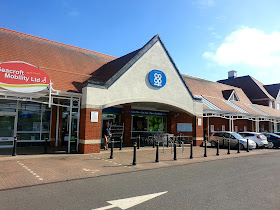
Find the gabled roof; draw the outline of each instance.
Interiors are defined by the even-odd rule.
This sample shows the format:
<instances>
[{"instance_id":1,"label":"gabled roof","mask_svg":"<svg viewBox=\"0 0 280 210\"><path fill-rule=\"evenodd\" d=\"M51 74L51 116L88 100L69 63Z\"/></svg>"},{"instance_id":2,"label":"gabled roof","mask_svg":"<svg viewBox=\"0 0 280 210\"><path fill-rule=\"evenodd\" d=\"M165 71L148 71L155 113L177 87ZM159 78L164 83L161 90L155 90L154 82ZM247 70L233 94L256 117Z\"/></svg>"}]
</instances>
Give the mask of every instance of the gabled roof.
<instances>
[{"instance_id":1,"label":"gabled roof","mask_svg":"<svg viewBox=\"0 0 280 210\"><path fill-rule=\"evenodd\" d=\"M169 59L176 71L182 82L194 100L201 100L199 99L194 97L188 86L183 79L181 74L178 69L176 65L165 46L162 41L159 35L155 35L151 40L146 43L143 47L126 55L112 61L106 64L101 67L95 72L92 75L96 78L90 78L87 82L88 84L99 85L103 86L103 87L107 88L110 86L123 74L149 50L155 43L160 42Z\"/></svg>"},{"instance_id":2,"label":"gabled roof","mask_svg":"<svg viewBox=\"0 0 280 210\"><path fill-rule=\"evenodd\" d=\"M31 64L45 71L49 76L53 84L53 88L61 91L76 92L80 92L83 85L83 82L90 78L92 73L105 64L117 58L116 57L104 54L57 42L26 34L3 28L0 27L0 62L15 61L23 61Z\"/></svg>"},{"instance_id":3,"label":"gabled roof","mask_svg":"<svg viewBox=\"0 0 280 210\"><path fill-rule=\"evenodd\" d=\"M217 82L229 85L236 87L242 88L242 89L251 101L257 100L260 99L266 99L273 100L274 98L268 93L263 84L254 78L248 75L246 76L241 77L237 77L234 79L229 79L221 80L217 81Z\"/></svg>"},{"instance_id":4,"label":"gabled roof","mask_svg":"<svg viewBox=\"0 0 280 210\"><path fill-rule=\"evenodd\" d=\"M280 88L280 83L276 84L266 85L264 85L264 88L268 91L270 95L274 97L276 99L278 95Z\"/></svg>"},{"instance_id":5,"label":"gabled roof","mask_svg":"<svg viewBox=\"0 0 280 210\"><path fill-rule=\"evenodd\" d=\"M224 99L228 100L233 93L234 91L234 89L230 89L232 90L222 90L222 92Z\"/></svg>"},{"instance_id":6,"label":"gabled roof","mask_svg":"<svg viewBox=\"0 0 280 210\"><path fill-rule=\"evenodd\" d=\"M188 86L193 94L196 95L208 96L216 98L223 100L225 99L223 93L223 91L232 93L233 89L237 95L238 99L244 103L251 103L247 96L246 95L241 88L239 88L219 83L199 78L183 74L182 75L182 76L185 82Z\"/></svg>"}]
</instances>

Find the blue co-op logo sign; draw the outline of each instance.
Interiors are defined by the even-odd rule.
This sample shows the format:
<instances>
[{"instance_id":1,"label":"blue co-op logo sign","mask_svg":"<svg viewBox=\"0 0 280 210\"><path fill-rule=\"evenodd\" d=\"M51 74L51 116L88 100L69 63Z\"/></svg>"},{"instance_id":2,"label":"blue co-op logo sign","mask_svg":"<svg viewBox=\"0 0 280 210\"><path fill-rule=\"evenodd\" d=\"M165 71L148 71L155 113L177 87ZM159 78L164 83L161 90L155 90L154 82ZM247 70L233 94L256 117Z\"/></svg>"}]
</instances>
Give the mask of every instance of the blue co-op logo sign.
<instances>
[{"instance_id":1,"label":"blue co-op logo sign","mask_svg":"<svg viewBox=\"0 0 280 210\"><path fill-rule=\"evenodd\" d=\"M166 77L164 73L162 71L158 70L152 70L151 72L150 70L148 77L149 75L149 81L152 86L160 88L164 86L166 83Z\"/></svg>"}]
</instances>

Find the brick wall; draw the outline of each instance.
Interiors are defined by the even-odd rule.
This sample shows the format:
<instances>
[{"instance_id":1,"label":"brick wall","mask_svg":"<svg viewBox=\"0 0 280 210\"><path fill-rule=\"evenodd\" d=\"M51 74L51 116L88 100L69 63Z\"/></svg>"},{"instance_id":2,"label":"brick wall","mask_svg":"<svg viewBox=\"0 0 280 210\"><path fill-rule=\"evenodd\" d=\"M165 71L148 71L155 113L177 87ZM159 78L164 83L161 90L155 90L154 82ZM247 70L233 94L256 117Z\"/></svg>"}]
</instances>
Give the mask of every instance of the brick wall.
<instances>
[{"instance_id":1,"label":"brick wall","mask_svg":"<svg viewBox=\"0 0 280 210\"><path fill-rule=\"evenodd\" d=\"M122 123L124 123L124 145L129 145L134 144L132 143L135 142L130 139L131 135L131 105L127 104L126 106L125 104L122 110L121 119Z\"/></svg>"},{"instance_id":2,"label":"brick wall","mask_svg":"<svg viewBox=\"0 0 280 210\"><path fill-rule=\"evenodd\" d=\"M98 109L94 109L84 108L85 109L81 109L80 124L80 139L85 141L85 143L80 143L79 146L79 151L82 153L91 153L95 152L96 153L100 152L100 143L87 143L87 139L89 142L92 140L100 141L101 143L102 130L102 110ZM91 111L97 111L98 113L98 122L91 122L90 119Z\"/></svg>"},{"instance_id":3,"label":"brick wall","mask_svg":"<svg viewBox=\"0 0 280 210\"><path fill-rule=\"evenodd\" d=\"M171 133L177 136L178 135L183 134L181 135L192 136L194 141L194 145L198 146L202 143L203 133L203 120L201 117L201 121L202 125L200 126L198 126L197 121L197 117L189 115L189 114L181 112L174 112L172 111L168 113L167 122L167 129L168 133ZM177 132L177 123L192 123L192 132Z\"/></svg>"}]
</instances>

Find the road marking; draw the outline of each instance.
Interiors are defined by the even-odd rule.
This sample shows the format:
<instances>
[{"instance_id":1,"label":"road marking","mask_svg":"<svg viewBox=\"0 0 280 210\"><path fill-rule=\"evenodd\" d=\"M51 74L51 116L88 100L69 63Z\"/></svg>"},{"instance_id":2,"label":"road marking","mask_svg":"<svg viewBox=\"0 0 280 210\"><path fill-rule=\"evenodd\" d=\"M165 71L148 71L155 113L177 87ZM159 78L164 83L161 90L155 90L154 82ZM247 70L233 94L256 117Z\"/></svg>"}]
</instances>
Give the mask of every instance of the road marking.
<instances>
[{"instance_id":1,"label":"road marking","mask_svg":"<svg viewBox=\"0 0 280 210\"><path fill-rule=\"evenodd\" d=\"M117 200L107 201L111 205L95 209L92 210L104 210L114 208L116 207L121 209L124 210L140 204L154 198L164 194L168 192L169 191L167 191L163 192L157 193L145 195L133 197L122 199Z\"/></svg>"},{"instance_id":2,"label":"road marking","mask_svg":"<svg viewBox=\"0 0 280 210\"><path fill-rule=\"evenodd\" d=\"M19 161L17 161L18 164L22 166L24 167L22 168L24 168L37 178L42 181L43 179L42 177L41 179L39 175L38 175L33 171L26 166L22 163Z\"/></svg>"},{"instance_id":3,"label":"road marking","mask_svg":"<svg viewBox=\"0 0 280 210\"><path fill-rule=\"evenodd\" d=\"M86 168L82 169L87 172L90 172L95 173L101 171L99 170L85 169Z\"/></svg>"}]
</instances>

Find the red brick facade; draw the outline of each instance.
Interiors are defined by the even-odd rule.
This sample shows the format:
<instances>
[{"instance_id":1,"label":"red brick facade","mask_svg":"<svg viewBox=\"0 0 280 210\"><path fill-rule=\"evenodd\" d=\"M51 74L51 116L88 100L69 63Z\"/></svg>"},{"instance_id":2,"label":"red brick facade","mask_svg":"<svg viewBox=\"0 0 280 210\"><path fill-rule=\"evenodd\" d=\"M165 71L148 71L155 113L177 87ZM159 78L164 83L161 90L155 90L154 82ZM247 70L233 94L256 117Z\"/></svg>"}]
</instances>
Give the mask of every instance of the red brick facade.
<instances>
[{"instance_id":1,"label":"red brick facade","mask_svg":"<svg viewBox=\"0 0 280 210\"><path fill-rule=\"evenodd\" d=\"M81 109L80 126L80 137L79 152L87 154L88 153L96 153L100 152L101 143L102 127L102 110L98 109L94 109L84 108L85 109ZM97 111L98 113L98 122L91 122L91 118L90 120L92 110L93 111ZM92 143L92 141L97 142L99 143Z\"/></svg>"},{"instance_id":2,"label":"red brick facade","mask_svg":"<svg viewBox=\"0 0 280 210\"><path fill-rule=\"evenodd\" d=\"M202 144L203 140L203 121L201 116L200 120L201 118L201 126L198 125L198 121L197 117L189 115L190 114L179 112L174 112L172 111L168 113L167 126L167 132L176 135L180 135L180 134L188 136L192 136L194 141L194 145L199 146ZM192 132L177 132L177 123L192 123Z\"/></svg>"},{"instance_id":3,"label":"red brick facade","mask_svg":"<svg viewBox=\"0 0 280 210\"><path fill-rule=\"evenodd\" d=\"M130 139L131 135L131 105L127 104L126 106L125 104L122 110L121 119L122 123L124 123L124 138L123 136L124 145L132 145L134 141Z\"/></svg>"}]
</instances>

